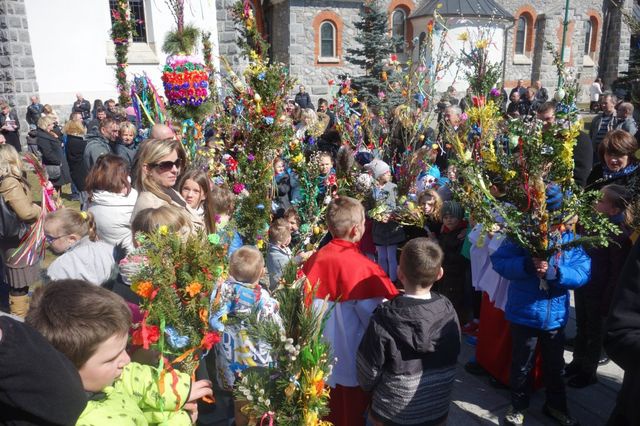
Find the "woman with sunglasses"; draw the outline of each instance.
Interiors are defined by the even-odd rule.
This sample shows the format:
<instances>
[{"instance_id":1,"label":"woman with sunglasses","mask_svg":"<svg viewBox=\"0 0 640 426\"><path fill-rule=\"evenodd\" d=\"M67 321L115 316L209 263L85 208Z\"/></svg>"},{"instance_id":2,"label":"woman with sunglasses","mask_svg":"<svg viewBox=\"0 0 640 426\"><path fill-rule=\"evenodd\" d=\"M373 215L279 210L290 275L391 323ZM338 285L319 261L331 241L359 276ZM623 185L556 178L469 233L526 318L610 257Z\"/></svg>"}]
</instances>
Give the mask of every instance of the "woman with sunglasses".
<instances>
[{"instance_id":1,"label":"woman with sunglasses","mask_svg":"<svg viewBox=\"0 0 640 426\"><path fill-rule=\"evenodd\" d=\"M137 213L148 208L156 208L166 205L172 206L187 214L191 220L194 230L205 229L203 218L191 208L177 191L173 189L181 173L186 168L186 155L179 141L172 139L162 139L160 140L150 140L144 145L139 153L139 158L137 165L135 187L140 191L131 218L132 222Z\"/></svg>"},{"instance_id":2,"label":"woman with sunglasses","mask_svg":"<svg viewBox=\"0 0 640 426\"><path fill-rule=\"evenodd\" d=\"M29 285L38 281L40 276L39 270L40 264L40 258L30 266L26 260L18 262L11 259L12 254L18 246L21 238L36 221L40 217L41 207L33 202L32 190L25 177L25 171L20 155L11 144L2 144L0 148L0 197L2 214L3 218L0 235L0 254L4 268L4 279L0 274L0 281L7 281L10 287L9 294L10 312L15 315L23 317L28 309L28 295ZM7 220L10 214L17 220L10 224Z\"/></svg>"}]
</instances>

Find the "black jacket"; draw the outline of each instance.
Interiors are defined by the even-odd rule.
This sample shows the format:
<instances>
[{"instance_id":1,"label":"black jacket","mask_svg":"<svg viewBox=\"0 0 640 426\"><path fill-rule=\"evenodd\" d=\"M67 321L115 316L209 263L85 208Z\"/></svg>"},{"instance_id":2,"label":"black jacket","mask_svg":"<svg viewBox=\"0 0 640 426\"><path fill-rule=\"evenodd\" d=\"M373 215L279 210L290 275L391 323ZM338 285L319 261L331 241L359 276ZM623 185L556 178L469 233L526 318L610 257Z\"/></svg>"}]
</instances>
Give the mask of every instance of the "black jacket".
<instances>
[{"instance_id":1,"label":"black jacket","mask_svg":"<svg viewBox=\"0 0 640 426\"><path fill-rule=\"evenodd\" d=\"M574 179L577 185L583 188L587 185L587 180L593 168L593 153L591 140L586 133L581 131L577 139L577 142L574 148Z\"/></svg>"},{"instance_id":2,"label":"black jacket","mask_svg":"<svg viewBox=\"0 0 640 426\"><path fill-rule=\"evenodd\" d=\"M399 296L377 308L371 318L358 350L357 358L358 380L364 391L372 391L372 410L374 415L388 423L390 419L395 424L424 424L435 423L448 413L451 392L455 375L455 367L460 350L460 330L455 310L447 298L432 291L430 300Z\"/></svg>"},{"instance_id":3,"label":"black jacket","mask_svg":"<svg viewBox=\"0 0 640 426\"><path fill-rule=\"evenodd\" d=\"M55 186L61 186L70 182L71 180L68 163L62 147L61 141L45 131L41 129L37 129L37 142L38 148L42 156L42 161L43 165L55 165L61 167L61 176L57 179L51 179L51 183Z\"/></svg>"},{"instance_id":4,"label":"black jacket","mask_svg":"<svg viewBox=\"0 0 640 426\"><path fill-rule=\"evenodd\" d=\"M87 404L87 400L80 377L76 368L67 357L52 347L47 340L34 329L28 325L5 316L0 316L0 328L2 332L0 343L0 417L1 425L74 425Z\"/></svg>"},{"instance_id":5,"label":"black jacket","mask_svg":"<svg viewBox=\"0 0 640 426\"><path fill-rule=\"evenodd\" d=\"M66 155L70 171L71 179L79 191L85 191L85 181L88 174L88 171L83 160L83 155L87 142L84 138L79 136L67 135L66 150Z\"/></svg>"},{"instance_id":6,"label":"black jacket","mask_svg":"<svg viewBox=\"0 0 640 426\"><path fill-rule=\"evenodd\" d=\"M586 189L591 190L599 190L605 186L611 184L615 184L623 186L632 192L634 196L640 195L640 167L634 171L626 175L605 179L603 176L603 167L602 162L594 166L587 180L587 185Z\"/></svg>"},{"instance_id":7,"label":"black jacket","mask_svg":"<svg viewBox=\"0 0 640 426\"><path fill-rule=\"evenodd\" d=\"M31 125L37 125L38 120L41 116L43 109L43 105L39 103L35 104L31 104L27 107L26 118L27 123Z\"/></svg>"},{"instance_id":8,"label":"black jacket","mask_svg":"<svg viewBox=\"0 0 640 426\"><path fill-rule=\"evenodd\" d=\"M76 100L73 105L72 108L72 112L80 112L82 115L82 120L86 120L90 118L90 115L91 105L88 100L84 99L81 101Z\"/></svg>"},{"instance_id":9,"label":"black jacket","mask_svg":"<svg viewBox=\"0 0 640 426\"><path fill-rule=\"evenodd\" d=\"M606 325L607 330L604 345L608 356L625 371L622 387L619 392L617 402L608 424L614 426L640 425L640 365L638 361L640 357L640 243L636 243L631 252L621 272Z\"/></svg>"},{"instance_id":10,"label":"black jacket","mask_svg":"<svg viewBox=\"0 0 640 426\"><path fill-rule=\"evenodd\" d=\"M315 109L311 101L310 95L306 92L304 93L300 93L300 92L295 95L295 103L299 105L301 108L310 109Z\"/></svg>"}]
</instances>

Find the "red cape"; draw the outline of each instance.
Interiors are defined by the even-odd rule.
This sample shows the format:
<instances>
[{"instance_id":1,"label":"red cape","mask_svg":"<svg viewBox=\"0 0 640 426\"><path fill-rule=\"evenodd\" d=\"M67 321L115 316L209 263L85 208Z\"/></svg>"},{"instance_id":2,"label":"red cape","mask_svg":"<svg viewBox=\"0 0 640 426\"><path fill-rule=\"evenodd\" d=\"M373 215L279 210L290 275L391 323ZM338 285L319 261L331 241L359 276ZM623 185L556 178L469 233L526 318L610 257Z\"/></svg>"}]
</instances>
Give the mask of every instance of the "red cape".
<instances>
[{"instance_id":1,"label":"red cape","mask_svg":"<svg viewBox=\"0 0 640 426\"><path fill-rule=\"evenodd\" d=\"M398 291L379 265L373 262L363 255L359 249L358 244L339 239L334 239L325 246L311 256L304 264L303 271L312 286L318 285L315 296L318 299L323 299L328 296L329 301L343 301L367 299L378 297L390 299L397 295Z\"/></svg>"}]
</instances>

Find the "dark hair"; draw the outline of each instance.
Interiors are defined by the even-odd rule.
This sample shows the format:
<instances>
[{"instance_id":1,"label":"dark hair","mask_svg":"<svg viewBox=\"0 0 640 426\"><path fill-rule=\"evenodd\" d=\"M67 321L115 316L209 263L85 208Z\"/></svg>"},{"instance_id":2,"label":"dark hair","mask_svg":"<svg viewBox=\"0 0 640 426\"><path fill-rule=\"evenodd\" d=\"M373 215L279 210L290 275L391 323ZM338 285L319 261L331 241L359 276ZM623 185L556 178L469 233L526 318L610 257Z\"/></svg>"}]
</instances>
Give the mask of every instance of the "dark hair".
<instances>
[{"instance_id":1,"label":"dark hair","mask_svg":"<svg viewBox=\"0 0 640 426\"><path fill-rule=\"evenodd\" d=\"M273 221L270 226L268 231L269 241L272 244L282 244L291 237L291 233L288 221L284 218L280 218Z\"/></svg>"},{"instance_id":2,"label":"dark hair","mask_svg":"<svg viewBox=\"0 0 640 426\"><path fill-rule=\"evenodd\" d=\"M547 112L551 110L555 115L556 106L555 102L551 101L548 101L539 106L536 112L540 114L546 113Z\"/></svg>"},{"instance_id":3,"label":"dark hair","mask_svg":"<svg viewBox=\"0 0 640 426\"><path fill-rule=\"evenodd\" d=\"M85 189L89 194L90 201L95 191L103 191L115 193L120 193L125 187L128 195L131 190L131 185L128 178L129 174L128 165L124 159L114 154L100 156L90 170L85 180Z\"/></svg>"},{"instance_id":4,"label":"dark hair","mask_svg":"<svg viewBox=\"0 0 640 426\"><path fill-rule=\"evenodd\" d=\"M598 148L598 154L602 163L604 164L604 155L606 154L623 156L626 155L629 157L629 163L635 163L637 160L634 154L638 149L638 145L634 136L624 130L618 129L617 130L613 130L607 133Z\"/></svg>"},{"instance_id":5,"label":"dark hair","mask_svg":"<svg viewBox=\"0 0 640 426\"><path fill-rule=\"evenodd\" d=\"M131 325L131 311L122 298L109 290L81 280L57 280L35 290L25 321L39 332L58 350L68 357L77 368L81 368L95 352L98 346L115 335L120 336L126 335Z\"/></svg>"},{"instance_id":6,"label":"dark hair","mask_svg":"<svg viewBox=\"0 0 640 426\"><path fill-rule=\"evenodd\" d=\"M106 113L106 108L104 106L100 105L100 106L95 107L95 112L96 114L102 112Z\"/></svg>"},{"instance_id":7,"label":"dark hair","mask_svg":"<svg viewBox=\"0 0 640 426\"><path fill-rule=\"evenodd\" d=\"M113 124L117 124L117 121L111 118L108 117L100 121L99 130L106 129Z\"/></svg>"},{"instance_id":8,"label":"dark hair","mask_svg":"<svg viewBox=\"0 0 640 426\"><path fill-rule=\"evenodd\" d=\"M326 99L322 98L321 97L318 101L318 105L321 106L319 105L327 104L328 106L328 101Z\"/></svg>"},{"instance_id":9,"label":"dark hair","mask_svg":"<svg viewBox=\"0 0 640 426\"><path fill-rule=\"evenodd\" d=\"M193 169L188 171L182 176L178 186L180 194L182 189L187 180L192 180L198 184L205 198L203 202L204 215L205 225L208 233L215 232L215 217L211 202L211 191L210 180L205 172L195 169Z\"/></svg>"},{"instance_id":10,"label":"dark hair","mask_svg":"<svg viewBox=\"0 0 640 426\"><path fill-rule=\"evenodd\" d=\"M406 243L403 248L401 253L399 266L404 276L405 282L402 284L408 285L419 286L423 288L431 287L437 279L444 258L444 254L438 243L426 238L415 238Z\"/></svg>"}]
</instances>

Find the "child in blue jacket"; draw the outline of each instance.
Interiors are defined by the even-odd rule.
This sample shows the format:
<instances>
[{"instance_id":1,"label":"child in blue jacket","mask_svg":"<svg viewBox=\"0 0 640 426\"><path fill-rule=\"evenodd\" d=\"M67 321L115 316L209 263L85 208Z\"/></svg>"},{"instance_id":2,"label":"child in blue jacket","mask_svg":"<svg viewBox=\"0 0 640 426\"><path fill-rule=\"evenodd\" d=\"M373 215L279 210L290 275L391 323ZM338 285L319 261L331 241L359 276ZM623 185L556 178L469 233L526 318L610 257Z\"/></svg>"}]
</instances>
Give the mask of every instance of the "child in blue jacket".
<instances>
[{"instance_id":1,"label":"child in blue jacket","mask_svg":"<svg viewBox=\"0 0 640 426\"><path fill-rule=\"evenodd\" d=\"M564 359L564 328L568 320L570 301L569 290L577 288L589 282L591 262L589 257L580 246L558 252L547 259L533 258L528 251L507 239L491 257L494 270L510 281L505 317L511 323L512 343L512 358L510 381L512 405L503 422L508 425L521 425L524 421L524 412L528 408L531 391L529 374L534 363L536 346L540 345L546 391L546 402L542 411L561 425L578 425L577 421L570 416L567 408L565 386L563 379ZM564 244L577 237L568 225L560 237Z\"/></svg>"}]
</instances>

